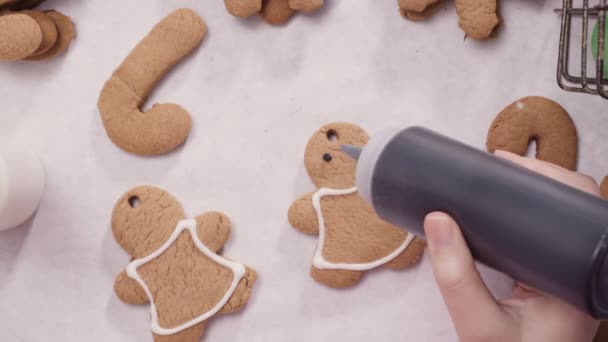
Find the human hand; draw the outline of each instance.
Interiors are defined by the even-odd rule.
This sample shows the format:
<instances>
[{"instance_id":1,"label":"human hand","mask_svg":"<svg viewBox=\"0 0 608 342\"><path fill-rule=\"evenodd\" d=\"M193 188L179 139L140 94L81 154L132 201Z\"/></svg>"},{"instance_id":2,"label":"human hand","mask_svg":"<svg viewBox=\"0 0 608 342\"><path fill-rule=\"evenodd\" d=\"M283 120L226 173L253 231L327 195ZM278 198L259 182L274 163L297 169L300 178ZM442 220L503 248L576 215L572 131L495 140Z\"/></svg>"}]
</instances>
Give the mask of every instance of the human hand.
<instances>
[{"instance_id":1,"label":"human hand","mask_svg":"<svg viewBox=\"0 0 608 342\"><path fill-rule=\"evenodd\" d=\"M449 216L443 213L437 212L428 215L425 220L424 228L432 261L433 273L461 342L588 342L592 340L599 323L588 315L554 297L538 292L522 284L515 284L511 297L497 301L483 282L477 269L470 251L456 222ZM529 169L599 197L599 189L597 183L591 178L542 161L525 158L505 151L496 151L495 154Z\"/></svg>"}]
</instances>

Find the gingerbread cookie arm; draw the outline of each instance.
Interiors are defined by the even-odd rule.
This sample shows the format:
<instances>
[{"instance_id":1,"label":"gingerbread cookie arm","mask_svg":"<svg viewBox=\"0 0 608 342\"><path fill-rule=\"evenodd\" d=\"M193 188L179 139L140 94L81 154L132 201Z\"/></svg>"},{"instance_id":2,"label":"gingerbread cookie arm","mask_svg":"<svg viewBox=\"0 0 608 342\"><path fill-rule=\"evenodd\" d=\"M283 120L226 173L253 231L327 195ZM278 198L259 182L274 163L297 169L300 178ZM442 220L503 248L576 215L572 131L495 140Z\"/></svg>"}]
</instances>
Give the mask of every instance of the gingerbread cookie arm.
<instances>
[{"instance_id":1,"label":"gingerbread cookie arm","mask_svg":"<svg viewBox=\"0 0 608 342\"><path fill-rule=\"evenodd\" d=\"M230 299L222 309L220 312L221 314L236 312L246 305L250 297L253 286L257 279L257 275L256 271L246 266L246 272L243 278L242 278Z\"/></svg>"},{"instance_id":2,"label":"gingerbread cookie arm","mask_svg":"<svg viewBox=\"0 0 608 342\"><path fill-rule=\"evenodd\" d=\"M489 38L495 27L499 24L499 20L497 16L497 0L456 0L456 8L459 18L459 26L469 37L477 39Z\"/></svg>"},{"instance_id":3,"label":"gingerbread cookie arm","mask_svg":"<svg viewBox=\"0 0 608 342\"><path fill-rule=\"evenodd\" d=\"M225 215L218 212L210 212L203 214L196 217L197 227L197 233L199 238L211 251L216 252L220 250L228 240L231 234L231 220Z\"/></svg>"},{"instance_id":4,"label":"gingerbread cookie arm","mask_svg":"<svg viewBox=\"0 0 608 342\"><path fill-rule=\"evenodd\" d=\"M321 8L324 4L324 0L289 0L289 7L294 10L306 13L310 13L315 11Z\"/></svg>"},{"instance_id":5,"label":"gingerbread cookie arm","mask_svg":"<svg viewBox=\"0 0 608 342\"><path fill-rule=\"evenodd\" d=\"M199 342L204 332L206 322L201 322L189 328L174 334L168 335L161 335L153 334L154 342Z\"/></svg>"},{"instance_id":6,"label":"gingerbread cookie arm","mask_svg":"<svg viewBox=\"0 0 608 342\"><path fill-rule=\"evenodd\" d=\"M116 277L114 285L114 290L119 299L124 302L130 304L144 304L150 302L143 288L133 279L128 276L124 270Z\"/></svg>"},{"instance_id":7,"label":"gingerbread cookie arm","mask_svg":"<svg viewBox=\"0 0 608 342\"><path fill-rule=\"evenodd\" d=\"M289 223L297 230L309 234L319 234L319 226L317 213L313 206L312 198L315 193L311 193L301 197L290 206L288 213L288 217Z\"/></svg>"}]
</instances>

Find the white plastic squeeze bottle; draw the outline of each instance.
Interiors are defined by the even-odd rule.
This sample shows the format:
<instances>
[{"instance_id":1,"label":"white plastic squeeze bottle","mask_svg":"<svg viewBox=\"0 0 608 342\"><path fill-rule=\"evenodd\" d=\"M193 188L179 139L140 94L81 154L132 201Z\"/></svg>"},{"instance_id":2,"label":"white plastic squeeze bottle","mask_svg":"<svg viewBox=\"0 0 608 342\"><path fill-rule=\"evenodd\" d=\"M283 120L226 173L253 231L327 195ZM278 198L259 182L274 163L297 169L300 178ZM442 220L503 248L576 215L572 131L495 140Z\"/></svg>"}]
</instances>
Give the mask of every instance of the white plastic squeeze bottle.
<instances>
[{"instance_id":1,"label":"white plastic squeeze bottle","mask_svg":"<svg viewBox=\"0 0 608 342\"><path fill-rule=\"evenodd\" d=\"M40 202L44 187L44 174L42 165L37 155L29 149L15 146L0 146L0 231L16 227L28 219L36 210Z\"/></svg>"},{"instance_id":2,"label":"white plastic squeeze bottle","mask_svg":"<svg viewBox=\"0 0 608 342\"><path fill-rule=\"evenodd\" d=\"M360 195L369 202L380 217L395 225L406 228L416 234L423 236L423 220L428 213L440 210L451 215L459 223L469 247L476 259L533 287L562 299L600 319L608 319L608 202L499 158L423 128L412 127L399 131L387 132L373 137L363 149L345 144L343 151L358 160L356 179Z\"/></svg>"}]
</instances>

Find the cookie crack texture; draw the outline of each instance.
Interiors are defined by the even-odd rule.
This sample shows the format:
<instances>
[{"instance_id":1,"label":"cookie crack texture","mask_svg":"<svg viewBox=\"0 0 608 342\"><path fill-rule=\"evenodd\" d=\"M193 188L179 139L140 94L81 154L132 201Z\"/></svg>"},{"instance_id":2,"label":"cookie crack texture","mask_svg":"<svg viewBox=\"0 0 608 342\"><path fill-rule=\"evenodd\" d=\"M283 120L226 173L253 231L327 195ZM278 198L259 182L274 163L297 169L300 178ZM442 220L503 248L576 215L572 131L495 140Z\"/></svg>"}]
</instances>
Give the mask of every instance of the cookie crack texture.
<instances>
[{"instance_id":1,"label":"cookie crack texture","mask_svg":"<svg viewBox=\"0 0 608 342\"><path fill-rule=\"evenodd\" d=\"M151 31L135 48L115 71L110 79L105 83L98 101L98 106L104 127L109 138L118 146L128 152L141 155L153 155L165 153L174 149L185 141L191 129L191 117L185 109L176 104L156 104L144 114L140 109L150 93L166 73L175 65L199 46L206 32L206 27L201 17L190 9L178 9L170 14L155 26Z\"/></svg>"}]
</instances>

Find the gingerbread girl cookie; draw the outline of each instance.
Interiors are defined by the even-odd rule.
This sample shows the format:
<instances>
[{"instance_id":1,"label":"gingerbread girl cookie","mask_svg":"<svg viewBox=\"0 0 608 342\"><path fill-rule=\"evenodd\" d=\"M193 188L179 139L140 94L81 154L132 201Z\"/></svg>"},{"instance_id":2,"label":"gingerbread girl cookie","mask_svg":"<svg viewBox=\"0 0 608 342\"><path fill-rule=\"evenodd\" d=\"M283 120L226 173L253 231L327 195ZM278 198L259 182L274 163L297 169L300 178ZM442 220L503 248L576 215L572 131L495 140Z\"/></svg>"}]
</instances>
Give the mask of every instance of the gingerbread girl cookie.
<instances>
[{"instance_id":1,"label":"gingerbread girl cookie","mask_svg":"<svg viewBox=\"0 0 608 342\"><path fill-rule=\"evenodd\" d=\"M123 302L131 304L150 303L152 330L155 342L198 342L209 319L214 315L233 312L241 309L247 302L256 279L256 272L252 269L216 254L223 246L230 236L231 223L225 215L217 212L209 212L192 219L184 219L184 214L178 201L167 192L153 186L141 186L128 191L118 201L114 208L112 218L112 231L118 244L133 257L132 262L116 278L114 288L117 295Z\"/></svg>"},{"instance_id":2,"label":"gingerbread girl cookie","mask_svg":"<svg viewBox=\"0 0 608 342\"><path fill-rule=\"evenodd\" d=\"M348 287L357 283L365 271L382 266L394 269L400 269L412 266L420 260L425 247L425 242L411 234L380 219L373 210L358 194L355 185L355 162L339 149L344 143L362 147L370 138L361 128L349 123L333 123L324 126L314 133L308 143L305 153L305 166L309 176L318 189L296 200L289 209L288 216L290 224L301 232L320 235L312 263L311 276L317 281L328 286L336 288Z\"/></svg>"}]
</instances>

